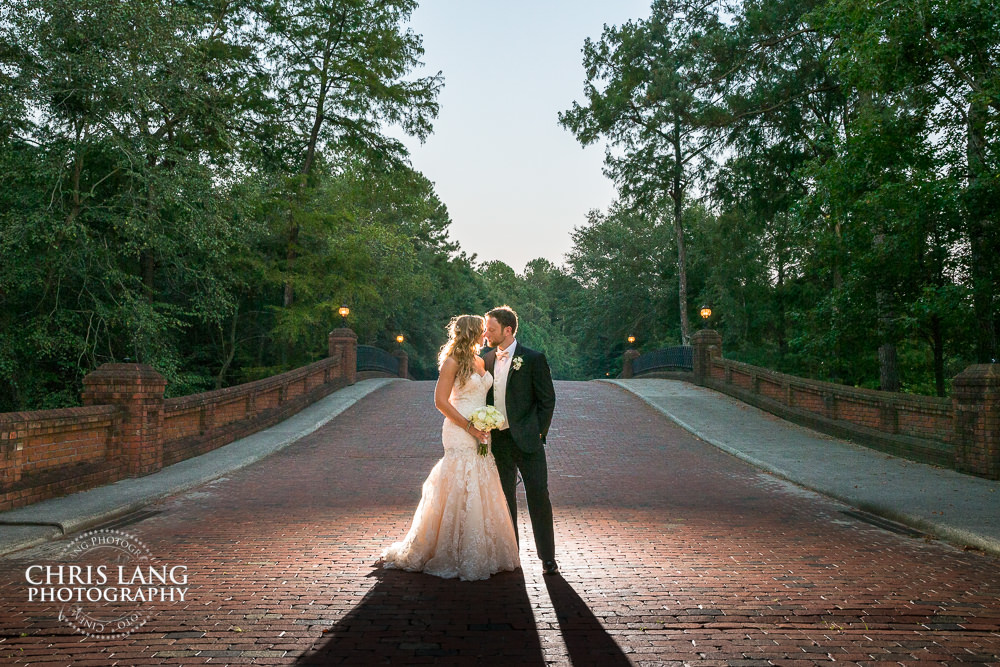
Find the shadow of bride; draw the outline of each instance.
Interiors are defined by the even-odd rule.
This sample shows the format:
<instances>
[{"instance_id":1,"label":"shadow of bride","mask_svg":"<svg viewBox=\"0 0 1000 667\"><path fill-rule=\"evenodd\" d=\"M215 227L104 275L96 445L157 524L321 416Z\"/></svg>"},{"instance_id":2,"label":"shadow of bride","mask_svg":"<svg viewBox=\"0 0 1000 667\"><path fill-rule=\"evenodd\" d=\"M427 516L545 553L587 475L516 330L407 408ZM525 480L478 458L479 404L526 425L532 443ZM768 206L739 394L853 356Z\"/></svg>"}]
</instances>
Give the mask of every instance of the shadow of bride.
<instances>
[{"instance_id":1,"label":"shadow of bride","mask_svg":"<svg viewBox=\"0 0 1000 667\"><path fill-rule=\"evenodd\" d=\"M379 580L361 601L318 640L295 664L314 666L336 664L406 664L442 661L465 664L504 664L545 665L542 650L523 576L520 571L499 573L484 581L467 582L396 570L379 569L366 576Z\"/></svg>"},{"instance_id":2,"label":"shadow of bride","mask_svg":"<svg viewBox=\"0 0 1000 667\"><path fill-rule=\"evenodd\" d=\"M572 587L560 576L545 576L544 580L559 624L561 634L567 650L571 664L576 666L589 665L599 665L606 667L629 666L631 662Z\"/></svg>"}]
</instances>

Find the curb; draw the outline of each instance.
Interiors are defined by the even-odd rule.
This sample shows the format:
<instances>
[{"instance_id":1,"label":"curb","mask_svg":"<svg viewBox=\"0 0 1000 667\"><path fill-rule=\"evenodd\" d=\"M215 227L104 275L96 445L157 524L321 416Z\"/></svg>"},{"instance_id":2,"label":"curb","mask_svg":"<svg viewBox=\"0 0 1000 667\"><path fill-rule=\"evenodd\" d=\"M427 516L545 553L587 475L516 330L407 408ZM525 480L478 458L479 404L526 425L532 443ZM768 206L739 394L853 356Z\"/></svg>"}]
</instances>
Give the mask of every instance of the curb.
<instances>
[{"instance_id":1,"label":"curb","mask_svg":"<svg viewBox=\"0 0 1000 667\"><path fill-rule=\"evenodd\" d=\"M614 380L598 379L598 381L616 386L638 398L674 423L699 439L732 455L763 471L808 490L834 499L866 512L873 514L926 534L930 539L939 539L949 543L958 548L968 547L995 555L1000 556L1000 541L972 532L910 514L895 507L859 500L848 495L805 482L796 476L771 463L761 460L706 434L677 417L645 397Z\"/></svg>"}]
</instances>

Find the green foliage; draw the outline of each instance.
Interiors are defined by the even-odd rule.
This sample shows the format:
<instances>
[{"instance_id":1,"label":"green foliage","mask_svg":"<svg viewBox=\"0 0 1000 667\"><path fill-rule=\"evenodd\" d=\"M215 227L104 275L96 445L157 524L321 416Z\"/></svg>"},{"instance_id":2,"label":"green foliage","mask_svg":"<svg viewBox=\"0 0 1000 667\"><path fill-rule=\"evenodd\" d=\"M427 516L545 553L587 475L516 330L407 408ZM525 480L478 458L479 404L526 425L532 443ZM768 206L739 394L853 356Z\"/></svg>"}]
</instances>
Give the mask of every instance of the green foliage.
<instances>
[{"instance_id":1,"label":"green foliage","mask_svg":"<svg viewBox=\"0 0 1000 667\"><path fill-rule=\"evenodd\" d=\"M402 145L382 135L382 126L395 123L422 139L430 133L441 77L407 80L422 53L419 36L404 27L415 2L276 2L229 3L14 0L0 8L0 372L0 411L73 405L78 402L82 376L103 362L129 359L150 363L168 378L168 395L186 394L269 375L324 356L327 331L341 324L336 309L347 301L361 341L386 346L404 332L416 371L432 372L446 317L470 304L483 307L472 261L447 239L448 213L425 178L408 167Z\"/></svg>"},{"instance_id":2,"label":"green foliage","mask_svg":"<svg viewBox=\"0 0 1000 667\"><path fill-rule=\"evenodd\" d=\"M1000 353L1000 7L975 0L745 0L726 3L652 2L649 17L611 27L583 45L584 99L558 117L581 143L607 142L606 171L619 188L619 201L581 222L564 268L538 258L520 275L502 262L477 263L448 238L449 214L428 180L408 166L405 149L382 130L392 124L423 140L431 133L442 77L410 77L422 55L421 38L405 27L416 0L252 0L246 3L151 0L7 0L0 13L0 411L75 405L83 376L103 362L130 359L151 363L168 378L168 395L181 395L270 375L323 357L327 332L342 324L336 309L347 302L360 342L392 349L400 332L416 377L435 378L437 353L449 318L508 302L521 316L520 340L546 352L557 379L616 376L629 334L642 352L682 342L701 303L711 304L729 356L792 373L870 387L897 380L903 391L946 394L949 379L969 363L994 361Z\"/></svg>"},{"instance_id":3,"label":"green foliage","mask_svg":"<svg viewBox=\"0 0 1000 667\"><path fill-rule=\"evenodd\" d=\"M685 270L694 302L714 305L714 326L723 332L727 355L792 373L870 387L898 380L903 391L945 394L949 378L973 361L996 361L1000 328L1000 224L1000 153L1000 9L974 0L869 3L863 0L747 0L727 4L724 21L712 6L656 0L648 18L605 29L601 41L584 43L585 105L576 104L559 119L585 145L603 137L610 143L607 163L628 212L619 203L575 231L569 266L583 287L589 349L602 348L603 364L611 366L626 330L642 330L649 313L659 332L672 330L677 319L657 288ZM688 246L687 260L671 270L661 259L676 250L667 234L654 233L665 208L648 185L669 183L674 176L675 211ZM660 345L671 336L638 334L639 340ZM700 200L685 185L701 184Z\"/></svg>"},{"instance_id":4,"label":"green foliage","mask_svg":"<svg viewBox=\"0 0 1000 667\"><path fill-rule=\"evenodd\" d=\"M478 275L484 286L487 305L481 313L495 306L510 305L518 314L519 325L516 337L527 346L545 352L554 378L562 380L587 379L591 377L581 356L579 334L582 323L576 319L576 306L582 295L579 284L561 268L540 257L528 263L523 274L519 275L508 265L499 261L487 262L479 267Z\"/></svg>"}]
</instances>

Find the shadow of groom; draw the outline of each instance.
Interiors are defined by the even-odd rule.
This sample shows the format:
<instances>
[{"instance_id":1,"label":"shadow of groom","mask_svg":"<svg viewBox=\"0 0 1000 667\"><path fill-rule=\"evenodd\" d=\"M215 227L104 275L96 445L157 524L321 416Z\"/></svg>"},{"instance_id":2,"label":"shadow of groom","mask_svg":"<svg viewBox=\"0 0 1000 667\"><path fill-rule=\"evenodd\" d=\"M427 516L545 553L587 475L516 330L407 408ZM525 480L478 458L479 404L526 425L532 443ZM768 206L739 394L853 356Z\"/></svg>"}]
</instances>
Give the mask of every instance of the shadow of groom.
<instances>
[{"instance_id":1,"label":"shadow of groom","mask_svg":"<svg viewBox=\"0 0 1000 667\"><path fill-rule=\"evenodd\" d=\"M596 665L603 667L615 667L632 665L625 654L604 628L587 605L561 576L545 576L544 580L559 624L561 634L566 647L571 664L575 666Z\"/></svg>"},{"instance_id":2,"label":"shadow of groom","mask_svg":"<svg viewBox=\"0 0 1000 667\"><path fill-rule=\"evenodd\" d=\"M467 582L396 570L384 570L380 568L367 575L378 580L362 601L331 628L295 664L313 666L335 664L401 664L424 663L545 665L542 650L523 576L520 571L498 573L486 581Z\"/></svg>"}]
</instances>

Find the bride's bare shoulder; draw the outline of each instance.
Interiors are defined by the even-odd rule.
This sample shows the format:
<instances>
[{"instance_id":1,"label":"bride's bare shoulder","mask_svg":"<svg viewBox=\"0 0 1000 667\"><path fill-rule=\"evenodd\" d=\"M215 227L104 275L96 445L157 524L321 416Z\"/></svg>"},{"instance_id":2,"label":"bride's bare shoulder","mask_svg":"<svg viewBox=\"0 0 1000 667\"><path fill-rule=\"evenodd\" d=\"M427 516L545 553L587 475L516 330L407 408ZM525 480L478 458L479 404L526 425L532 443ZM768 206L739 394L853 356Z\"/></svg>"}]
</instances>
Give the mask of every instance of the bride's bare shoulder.
<instances>
[{"instance_id":1,"label":"bride's bare shoulder","mask_svg":"<svg viewBox=\"0 0 1000 667\"><path fill-rule=\"evenodd\" d=\"M453 357L449 356L444 359L439 370L441 376L450 375L454 376L458 367L457 361Z\"/></svg>"}]
</instances>

